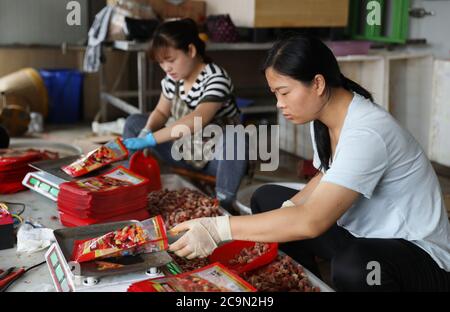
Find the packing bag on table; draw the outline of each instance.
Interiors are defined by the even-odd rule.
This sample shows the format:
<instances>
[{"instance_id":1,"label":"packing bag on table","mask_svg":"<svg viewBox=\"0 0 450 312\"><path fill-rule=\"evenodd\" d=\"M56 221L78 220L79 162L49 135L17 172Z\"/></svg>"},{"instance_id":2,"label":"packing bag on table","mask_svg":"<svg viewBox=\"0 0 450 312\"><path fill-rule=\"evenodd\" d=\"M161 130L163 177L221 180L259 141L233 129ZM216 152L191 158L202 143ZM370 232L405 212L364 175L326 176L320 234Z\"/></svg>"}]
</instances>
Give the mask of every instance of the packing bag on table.
<instances>
[{"instance_id":1,"label":"packing bag on table","mask_svg":"<svg viewBox=\"0 0 450 312\"><path fill-rule=\"evenodd\" d=\"M106 258L134 255L134 254L156 252L168 249L168 242L166 230L161 216L157 216L146 220L128 225L122 228L107 233L99 237L93 238L86 240L81 240L75 241L72 260L78 262L83 262Z\"/></svg>"},{"instance_id":2,"label":"packing bag on table","mask_svg":"<svg viewBox=\"0 0 450 312\"><path fill-rule=\"evenodd\" d=\"M86 226L94 224L98 224L110 222L126 221L131 220L146 220L152 216L145 210L141 210L133 211L123 214L119 214L112 217L107 217L101 218L97 217L95 218L91 217L87 218L80 218L79 216L75 216L71 213L63 210L59 210L59 213L61 224L67 227L71 227Z\"/></svg>"},{"instance_id":3,"label":"packing bag on table","mask_svg":"<svg viewBox=\"0 0 450 312\"><path fill-rule=\"evenodd\" d=\"M121 139L118 138L107 143L92 151L85 156L78 159L74 162L69 165L65 166L61 168L64 172L73 177L79 177L105 166L109 164L117 161L122 160L128 157L128 151L123 144Z\"/></svg>"},{"instance_id":4,"label":"packing bag on table","mask_svg":"<svg viewBox=\"0 0 450 312\"><path fill-rule=\"evenodd\" d=\"M147 280L135 283L129 287L128 292L253 292L257 290L237 275L229 270L220 263L214 263L210 265L197 270L172 276L152 279Z\"/></svg>"},{"instance_id":5,"label":"packing bag on table","mask_svg":"<svg viewBox=\"0 0 450 312\"><path fill-rule=\"evenodd\" d=\"M123 166L119 166L104 174L97 176L80 180L63 183L60 187L60 193L69 193L75 197L84 196L103 196L107 199L119 193L125 193L125 195L129 197L132 191L133 196L138 196L135 192L137 187L140 190L142 185L142 192L146 194L146 185L150 182L145 178L140 176L132 172Z\"/></svg>"}]
</instances>

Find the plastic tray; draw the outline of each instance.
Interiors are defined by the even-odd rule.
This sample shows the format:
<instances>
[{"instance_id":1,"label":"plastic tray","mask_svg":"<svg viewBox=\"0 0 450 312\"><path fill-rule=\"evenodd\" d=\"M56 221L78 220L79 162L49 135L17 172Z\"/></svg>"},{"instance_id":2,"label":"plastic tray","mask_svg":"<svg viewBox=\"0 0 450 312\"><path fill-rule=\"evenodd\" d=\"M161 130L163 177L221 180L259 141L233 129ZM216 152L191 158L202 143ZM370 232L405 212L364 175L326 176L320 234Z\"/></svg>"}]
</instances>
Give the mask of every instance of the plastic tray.
<instances>
[{"instance_id":1,"label":"plastic tray","mask_svg":"<svg viewBox=\"0 0 450 312\"><path fill-rule=\"evenodd\" d=\"M251 271L270 263L277 257L278 253L278 243L269 243L269 248L267 252L250 262L244 265L236 265L230 264L230 261L236 257L244 248L253 248L256 243L248 241L240 241L236 240L225 244L216 249L211 255L209 259L210 263L219 262L239 274L246 272Z\"/></svg>"}]
</instances>

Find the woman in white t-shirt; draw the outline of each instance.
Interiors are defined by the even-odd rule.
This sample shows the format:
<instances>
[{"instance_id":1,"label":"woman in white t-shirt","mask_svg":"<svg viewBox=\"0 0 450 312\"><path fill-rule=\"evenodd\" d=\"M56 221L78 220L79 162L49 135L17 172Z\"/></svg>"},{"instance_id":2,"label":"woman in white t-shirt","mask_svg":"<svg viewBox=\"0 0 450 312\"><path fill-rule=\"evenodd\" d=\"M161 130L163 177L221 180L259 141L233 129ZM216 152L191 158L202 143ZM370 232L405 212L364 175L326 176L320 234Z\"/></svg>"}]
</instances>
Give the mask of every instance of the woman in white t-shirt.
<instances>
[{"instance_id":1,"label":"woman in white t-shirt","mask_svg":"<svg viewBox=\"0 0 450 312\"><path fill-rule=\"evenodd\" d=\"M335 57L329 48L318 39L301 36L295 36L277 42L269 52L264 68L269 87L276 95L278 107L286 118L295 124L311 123L315 165L319 172L300 192L278 186L264 186L254 193L251 204L254 215L195 219L176 226L172 231L189 231L169 248L178 255L190 258L208 256L221 242L233 239L263 242L281 242L280 248L319 276L315 257L330 260L333 286L339 291L450 291L450 226L437 177L428 159L416 140L393 119L391 115L373 102L371 94L360 86L342 75Z\"/></svg>"}]
</instances>

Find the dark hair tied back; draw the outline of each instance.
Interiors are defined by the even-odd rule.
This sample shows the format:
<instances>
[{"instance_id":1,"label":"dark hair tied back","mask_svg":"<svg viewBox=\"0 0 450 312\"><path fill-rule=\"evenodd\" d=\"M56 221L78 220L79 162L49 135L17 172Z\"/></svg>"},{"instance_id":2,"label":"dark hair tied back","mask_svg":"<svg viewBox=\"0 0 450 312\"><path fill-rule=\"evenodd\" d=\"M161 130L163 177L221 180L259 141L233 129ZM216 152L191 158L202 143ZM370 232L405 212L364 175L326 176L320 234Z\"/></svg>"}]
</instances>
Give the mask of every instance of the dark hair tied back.
<instances>
[{"instance_id":1,"label":"dark hair tied back","mask_svg":"<svg viewBox=\"0 0 450 312\"><path fill-rule=\"evenodd\" d=\"M149 53L152 60L156 60L161 57L160 53L165 49L169 48L169 47L181 50L187 53L189 50L189 45L193 44L197 50L197 54L202 58L203 62L210 63L211 59L206 54L206 47L204 41L199 36L197 25L194 20L186 17L185 19L170 21L160 24L153 34Z\"/></svg>"},{"instance_id":2,"label":"dark hair tied back","mask_svg":"<svg viewBox=\"0 0 450 312\"><path fill-rule=\"evenodd\" d=\"M341 72L336 58L331 50L320 40L316 38L302 35L295 35L277 41L269 51L263 67L264 71L270 68L281 74L292 78L308 85L312 82L315 76L320 74L324 77L326 84L328 93L331 94L331 88L343 88L349 91L355 92L368 99L373 100L371 93L355 82L344 76ZM328 170L330 166L331 150L331 143L328 126L318 120L314 120L314 136L318 153L321 163L321 169Z\"/></svg>"}]
</instances>

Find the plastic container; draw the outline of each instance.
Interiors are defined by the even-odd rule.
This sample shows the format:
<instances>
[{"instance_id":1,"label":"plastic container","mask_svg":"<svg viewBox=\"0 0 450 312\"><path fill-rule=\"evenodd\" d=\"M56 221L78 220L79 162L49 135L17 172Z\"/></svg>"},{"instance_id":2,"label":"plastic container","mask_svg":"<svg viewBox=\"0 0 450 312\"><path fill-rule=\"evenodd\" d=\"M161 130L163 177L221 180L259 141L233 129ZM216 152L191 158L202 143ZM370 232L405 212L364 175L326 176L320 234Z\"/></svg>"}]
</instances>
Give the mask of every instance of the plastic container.
<instances>
[{"instance_id":1,"label":"plastic container","mask_svg":"<svg viewBox=\"0 0 450 312\"><path fill-rule=\"evenodd\" d=\"M145 156L142 151L136 151L132 156L130 160L130 164L129 169L133 172L148 179L150 182L148 188L149 192L154 191L158 191L162 189L161 177L160 172L160 168L157 160L150 156Z\"/></svg>"},{"instance_id":2,"label":"plastic container","mask_svg":"<svg viewBox=\"0 0 450 312\"><path fill-rule=\"evenodd\" d=\"M61 124L78 122L81 118L81 101L83 77L82 73L76 70L64 69L59 69L57 70L40 70L39 72L46 86L49 98L49 112L47 121L51 123L59 123Z\"/></svg>"},{"instance_id":3,"label":"plastic container","mask_svg":"<svg viewBox=\"0 0 450 312\"><path fill-rule=\"evenodd\" d=\"M268 243L269 247L268 251L259 257L255 259L249 263L244 265L233 265L229 262L234 259L244 248L251 248L255 246L256 242L245 241L241 241L237 240L225 244L215 249L209 258L210 263L219 262L221 263L231 270L239 274L257 269L274 261L278 254L278 243Z\"/></svg>"}]
</instances>

